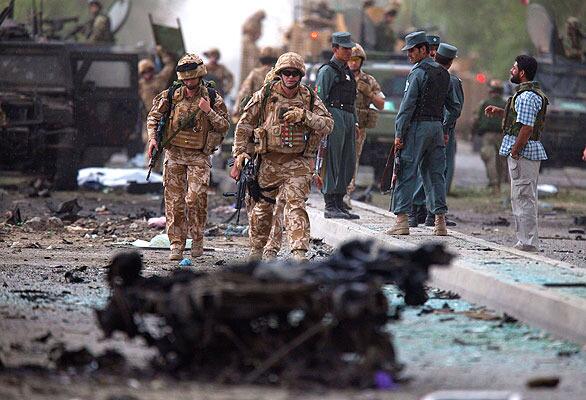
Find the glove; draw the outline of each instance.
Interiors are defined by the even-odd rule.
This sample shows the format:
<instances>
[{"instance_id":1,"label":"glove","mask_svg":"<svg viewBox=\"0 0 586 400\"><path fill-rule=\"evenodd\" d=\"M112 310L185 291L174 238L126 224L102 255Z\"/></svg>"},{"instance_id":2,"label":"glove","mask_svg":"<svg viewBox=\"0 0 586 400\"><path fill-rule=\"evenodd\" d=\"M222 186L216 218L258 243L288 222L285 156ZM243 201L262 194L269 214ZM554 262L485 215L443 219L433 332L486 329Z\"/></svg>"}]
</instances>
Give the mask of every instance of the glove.
<instances>
[{"instance_id":1,"label":"glove","mask_svg":"<svg viewBox=\"0 0 586 400\"><path fill-rule=\"evenodd\" d=\"M372 94L372 91L370 85L369 85L365 82L363 80L359 80L358 82L357 80L357 87L358 91L368 98L370 98Z\"/></svg>"},{"instance_id":2,"label":"glove","mask_svg":"<svg viewBox=\"0 0 586 400\"><path fill-rule=\"evenodd\" d=\"M284 121L285 121L289 123L297 123L302 122L305 118L305 110L301 108L297 107L290 107L289 109L283 116Z\"/></svg>"},{"instance_id":3,"label":"glove","mask_svg":"<svg viewBox=\"0 0 586 400\"><path fill-rule=\"evenodd\" d=\"M252 158L246 153L242 153L236 157L234 163L234 164L238 170L241 170L246 160L250 160Z\"/></svg>"}]
</instances>

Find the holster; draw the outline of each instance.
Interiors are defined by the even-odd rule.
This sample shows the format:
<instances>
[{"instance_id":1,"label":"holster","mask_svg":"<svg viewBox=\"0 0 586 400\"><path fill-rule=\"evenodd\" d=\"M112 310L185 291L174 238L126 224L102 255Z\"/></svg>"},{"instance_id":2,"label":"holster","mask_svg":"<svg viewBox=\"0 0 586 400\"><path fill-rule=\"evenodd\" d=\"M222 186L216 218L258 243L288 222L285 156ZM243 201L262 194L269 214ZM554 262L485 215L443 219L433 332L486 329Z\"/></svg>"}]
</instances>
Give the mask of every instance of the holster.
<instances>
[{"instance_id":1,"label":"holster","mask_svg":"<svg viewBox=\"0 0 586 400\"><path fill-rule=\"evenodd\" d=\"M222 134L212 131L207 132L205 142L202 151L205 155L211 155L216 151L223 141L224 137Z\"/></svg>"}]
</instances>

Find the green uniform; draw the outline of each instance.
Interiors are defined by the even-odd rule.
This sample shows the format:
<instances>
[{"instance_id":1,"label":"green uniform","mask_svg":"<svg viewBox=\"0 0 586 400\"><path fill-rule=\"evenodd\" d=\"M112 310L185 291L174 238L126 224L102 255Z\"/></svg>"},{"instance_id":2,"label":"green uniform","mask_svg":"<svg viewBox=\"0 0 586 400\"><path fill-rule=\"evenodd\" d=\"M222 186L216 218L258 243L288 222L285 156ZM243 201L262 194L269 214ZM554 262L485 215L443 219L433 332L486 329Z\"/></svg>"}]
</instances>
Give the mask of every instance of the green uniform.
<instances>
[{"instance_id":1,"label":"green uniform","mask_svg":"<svg viewBox=\"0 0 586 400\"><path fill-rule=\"evenodd\" d=\"M416 187L417 175L419 168L423 177L423 182L427 193L431 193L431 211L435 214L445 214L447 210L445 198L446 191L445 179L446 156L441 117L433 120L428 120L415 118L422 103L421 99L428 80L428 74L425 69L427 63L436 68L443 68L432 59L428 57L414 65L407 79L404 95L401 104L396 120L396 137L402 139L404 147L400 154L400 169L394 194L392 211L396 214L408 214L411 209L414 194ZM449 92L449 83L448 88L444 87L443 95Z\"/></svg>"},{"instance_id":2,"label":"green uniform","mask_svg":"<svg viewBox=\"0 0 586 400\"><path fill-rule=\"evenodd\" d=\"M501 132L502 128L502 118L490 118L485 115L485 111L486 107L491 106L496 106L504 109L506 105L506 101L502 97L500 94L496 94L491 97L483 101L480 105L478 111L477 120L477 124L476 128L475 133L480 136L487 132Z\"/></svg>"},{"instance_id":3,"label":"green uniform","mask_svg":"<svg viewBox=\"0 0 586 400\"><path fill-rule=\"evenodd\" d=\"M353 106L345 110L340 108L340 105L333 101L332 96L334 86L340 84L340 79L346 79L354 82L354 77L352 73L344 63L332 56L331 62L336 64L346 74L342 78L337 70L327 63L319 70L316 81L316 90L319 97L323 101L334 120L333 130L327 138L327 145L325 177L322 192L329 195L335 194L340 195L344 194L354 175L355 163L351 160L355 160L355 143L356 117ZM356 89L354 84L354 98Z\"/></svg>"}]
</instances>

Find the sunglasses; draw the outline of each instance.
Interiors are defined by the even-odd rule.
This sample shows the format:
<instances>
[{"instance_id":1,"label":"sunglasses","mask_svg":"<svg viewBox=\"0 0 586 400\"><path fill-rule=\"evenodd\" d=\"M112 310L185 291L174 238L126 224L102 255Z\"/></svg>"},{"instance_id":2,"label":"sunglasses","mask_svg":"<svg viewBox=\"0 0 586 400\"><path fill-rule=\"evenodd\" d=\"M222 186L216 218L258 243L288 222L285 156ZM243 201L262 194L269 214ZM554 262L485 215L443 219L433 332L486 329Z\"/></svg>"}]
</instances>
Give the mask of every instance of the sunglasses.
<instances>
[{"instance_id":1,"label":"sunglasses","mask_svg":"<svg viewBox=\"0 0 586 400\"><path fill-rule=\"evenodd\" d=\"M281 75L288 77L297 77L301 76L301 72L297 70L283 70L282 72L281 70Z\"/></svg>"},{"instance_id":2,"label":"sunglasses","mask_svg":"<svg viewBox=\"0 0 586 400\"><path fill-rule=\"evenodd\" d=\"M350 61L356 62L360 62L362 60L361 57L354 56L350 58Z\"/></svg>"}]
</instances>

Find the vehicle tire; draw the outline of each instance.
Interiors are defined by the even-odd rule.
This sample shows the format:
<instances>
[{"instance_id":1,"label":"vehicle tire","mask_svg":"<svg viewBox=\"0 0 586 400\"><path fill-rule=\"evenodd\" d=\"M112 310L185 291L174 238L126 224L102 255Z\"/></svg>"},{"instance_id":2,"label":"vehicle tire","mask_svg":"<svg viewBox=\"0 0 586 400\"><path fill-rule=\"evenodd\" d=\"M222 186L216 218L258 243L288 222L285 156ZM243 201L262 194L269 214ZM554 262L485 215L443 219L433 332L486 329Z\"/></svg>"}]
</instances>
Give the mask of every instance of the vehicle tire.
<instances>
[{"instance_id":1,"label":"vehicle tire","mask_svg":"<svg viewBox=\"0 0 586 400\"><path fill-rule=\"evenodd\" d=\"M81 146L77 145L75 139L77 131L72 129L62 135L56 152L55 167L55 172L53 180L55 190L77 190L77 178L79 166L80 166L82 153Z\"/></svg>"}]
</instances>

